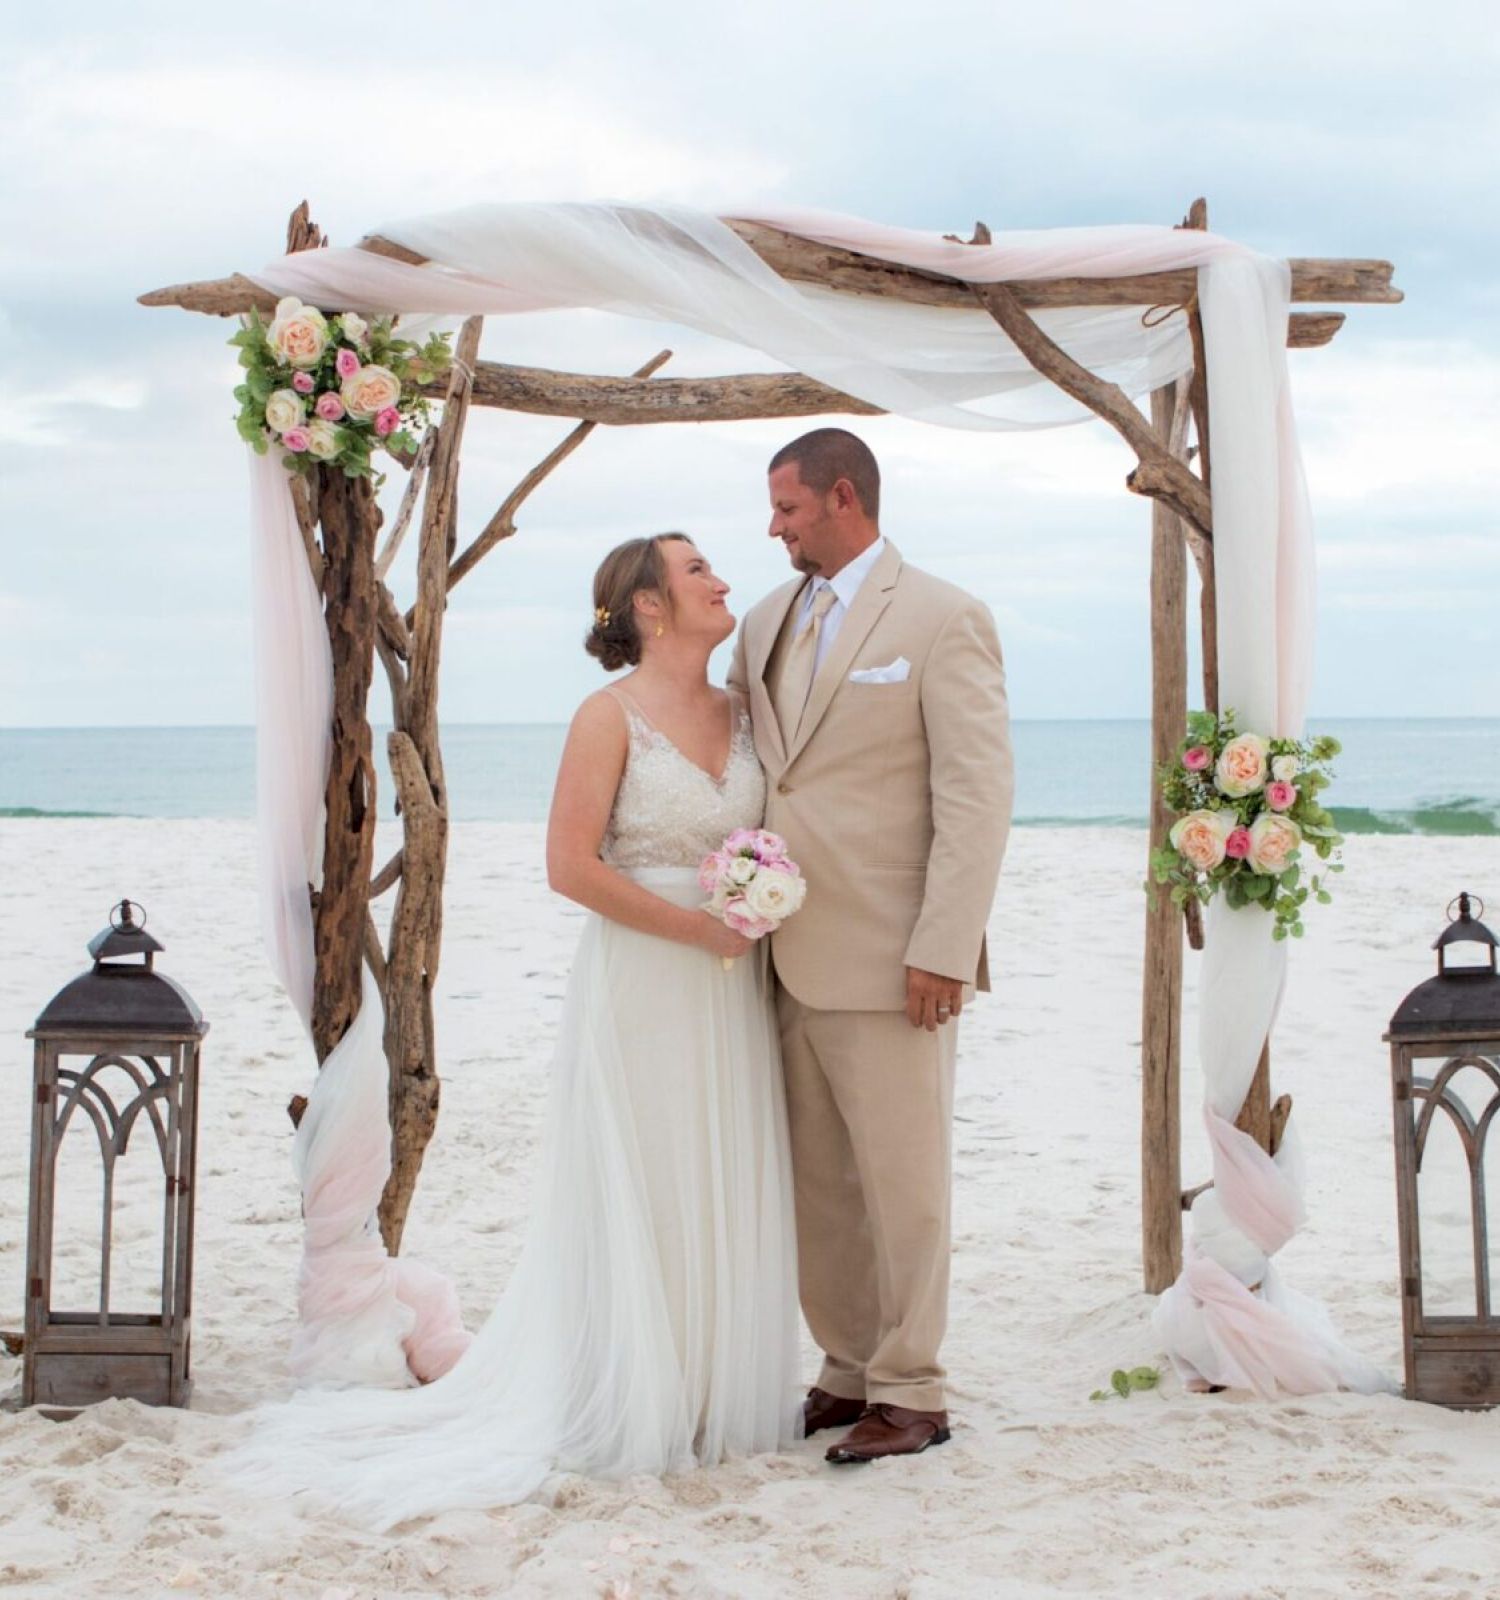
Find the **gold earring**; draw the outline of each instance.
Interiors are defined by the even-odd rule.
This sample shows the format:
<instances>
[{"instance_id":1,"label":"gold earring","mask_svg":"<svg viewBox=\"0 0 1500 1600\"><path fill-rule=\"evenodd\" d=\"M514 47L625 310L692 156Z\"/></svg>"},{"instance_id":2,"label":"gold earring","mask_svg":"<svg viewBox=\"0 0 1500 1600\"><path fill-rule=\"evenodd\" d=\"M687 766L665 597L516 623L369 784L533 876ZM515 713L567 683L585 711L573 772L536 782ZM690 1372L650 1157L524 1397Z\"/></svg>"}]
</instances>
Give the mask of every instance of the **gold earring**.
<instances>
[{"instance_id":1,"label":"gold earring","mask_svg":"<svg viewBox=\"0 0 1500 1600\"><path fill-rule=\"evenodd\" d=\"M655 628L655 637L659 638L664 635L664 627L659 621Z\"/></svg>"}]
</instances>

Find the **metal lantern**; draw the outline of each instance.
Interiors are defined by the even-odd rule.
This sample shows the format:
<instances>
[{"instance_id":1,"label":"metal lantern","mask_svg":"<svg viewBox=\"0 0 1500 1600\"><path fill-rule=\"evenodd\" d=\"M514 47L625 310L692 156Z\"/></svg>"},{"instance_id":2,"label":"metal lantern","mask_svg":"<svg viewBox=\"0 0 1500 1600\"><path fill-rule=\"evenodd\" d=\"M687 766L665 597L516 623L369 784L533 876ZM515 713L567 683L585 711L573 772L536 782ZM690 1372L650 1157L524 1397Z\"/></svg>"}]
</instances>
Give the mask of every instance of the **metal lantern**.
<instances>
[{"instance_id":1,"label":"metal lantern","mask_svg":"<svg viewBox=\"0 0 1500 1600\"><path fill-rule=\"evenodd\" d=\"M94 966L60 991L42 1012L27 1037L35 1041L33 1126L22 1403L69 1409L113 1396L154 1404L185 1405L189 1394L191 1283L197 1095L201 1041L209 1029L196 1004L180 986L152 968L161 944L145 930L142 909L125 899L88 946ZM111 1264L116 1171L132 1139L154 1140L165 1185L159 1303L153 1286L146 1308L116 1309L111 1305ZM65 1137L87 1140L97 1137L103 1196L97 1309L53 1306L53 1258L59 1148Z\"/></svg>"},{"instance_id":2,"label":"metal lantern","mask_svg":"<svg viewBox=\"0 0 1500 1600\"><path fill-rule=\"evenodd\" d=\"M1473 913L1469 894L1457 897L1458 914L1437 940L1438 972L1400 1002L1385 1036L1391 1047L1406 1396L1458 1408L1475 1409L1500 1404L1500 1321L1491 1300L1484 1164L1487 1139L1500 1107L1500 977L1496 968L1497 939ZM1472 1314L1430 1314L1424 1303L1419 1179L1439 1115L1454 1129L1466 1162L1474 1289ZM1431 1076L1418 1076L1418 1064L1435 1063ZM1440 1222L1434 1205L1431 1223L1435 1230Z\"/></svg>"}]
</instances>

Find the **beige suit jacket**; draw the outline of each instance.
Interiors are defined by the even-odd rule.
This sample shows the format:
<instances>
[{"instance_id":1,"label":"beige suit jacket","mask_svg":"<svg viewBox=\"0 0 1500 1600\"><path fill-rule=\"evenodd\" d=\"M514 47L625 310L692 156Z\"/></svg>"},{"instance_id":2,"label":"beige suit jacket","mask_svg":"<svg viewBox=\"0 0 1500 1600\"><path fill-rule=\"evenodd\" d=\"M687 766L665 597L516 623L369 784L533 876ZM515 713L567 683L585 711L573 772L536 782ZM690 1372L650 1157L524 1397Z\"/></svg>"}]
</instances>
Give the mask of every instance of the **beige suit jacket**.
<instances>
[{"instance_id":1,"label":"beige suit jacket","mask_svg":"<svg viewBox=\"0 0 1500 1600\"><path fill-rule=\"evenodd\" d=\"M907 965L989 987L984 931L994 897L1012 812L1013 770L1002 658L992 614L966 592L907 564L889 542L847 612L813 684L797 737L787 748L765 678L777 639L807 579L792 579L754 606L741 623L728 686L749 700L757 751L768 776L767 827L783 836L809 883L804 907L772 937L772 958L780 981L804 1005L831 1010L891 1010L905 1007ZM911 664L904 683L850 682L850 671L889 665L900 656Z\"/></svg>"}]
</instances>

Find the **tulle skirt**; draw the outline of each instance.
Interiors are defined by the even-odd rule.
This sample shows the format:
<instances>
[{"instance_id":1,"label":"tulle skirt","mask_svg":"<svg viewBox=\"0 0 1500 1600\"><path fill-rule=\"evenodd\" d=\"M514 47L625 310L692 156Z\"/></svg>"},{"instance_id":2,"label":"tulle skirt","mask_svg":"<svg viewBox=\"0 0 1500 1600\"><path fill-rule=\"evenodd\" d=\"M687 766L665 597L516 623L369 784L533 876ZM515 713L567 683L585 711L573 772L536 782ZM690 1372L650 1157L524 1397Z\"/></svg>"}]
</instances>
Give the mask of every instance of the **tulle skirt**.
<instances>
[{"instance_id":1,"label":"tulle skirt","mask_svg":"<svg viewBox=\"0 0 1500 1600\"><path fill-rule=\"evenodd\" d=\"M521 1256L501 1300L454 1370L425 1388L405 1391L313 1391L259 1411L249 1437L224 1462L236 1481L266 1492L296 1494L378 1528L438 1510L516 1502L544 1490L559 1473L612 1477L670 1472L779 1447L795 1438L800 1421L795 1261L788 1145L777 1036L761 948L726 970L718 957L590 916L581 939L566 995L555 1056L538 1186ZM694 871L656 867L630 875L678 905L702 903Z\"/></svg>"}]
</instances>

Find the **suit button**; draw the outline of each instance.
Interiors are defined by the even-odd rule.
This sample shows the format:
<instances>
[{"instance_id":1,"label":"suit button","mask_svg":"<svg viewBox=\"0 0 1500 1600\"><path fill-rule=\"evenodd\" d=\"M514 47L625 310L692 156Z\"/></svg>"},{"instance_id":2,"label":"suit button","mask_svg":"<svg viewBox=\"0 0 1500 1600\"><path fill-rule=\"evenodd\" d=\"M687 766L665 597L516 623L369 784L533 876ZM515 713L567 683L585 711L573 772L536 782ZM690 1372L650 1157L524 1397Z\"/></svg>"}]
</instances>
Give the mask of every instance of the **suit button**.
<instances>
[{"instance_id":1,"label":"suit button","mask_svg":"<svg viewBox=\"0 0 1500 1600\"><path fill-rule=\"evenodd\" d=\"M777 792L781 795L789 795L792 791L792 786L783 781L777 783Z\"/></svg>"}]
</instances>

